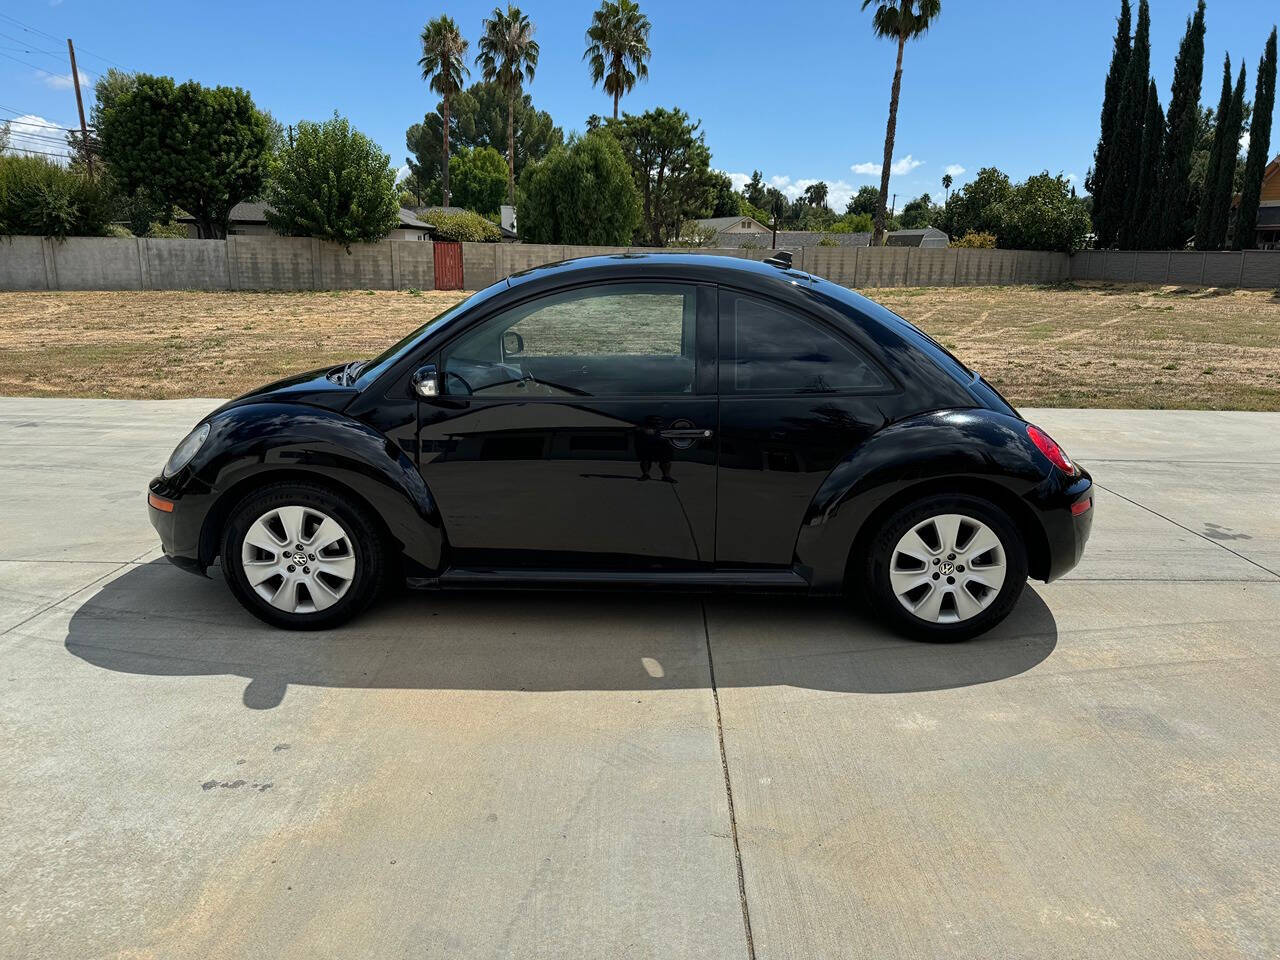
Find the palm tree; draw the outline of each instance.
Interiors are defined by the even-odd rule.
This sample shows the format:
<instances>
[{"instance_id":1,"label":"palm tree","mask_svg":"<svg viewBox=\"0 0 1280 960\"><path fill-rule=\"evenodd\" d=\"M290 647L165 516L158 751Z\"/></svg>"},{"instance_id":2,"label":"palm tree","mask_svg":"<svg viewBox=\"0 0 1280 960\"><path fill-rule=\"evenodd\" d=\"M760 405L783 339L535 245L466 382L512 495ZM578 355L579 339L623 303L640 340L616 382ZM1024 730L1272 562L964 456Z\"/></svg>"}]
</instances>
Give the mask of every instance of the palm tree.
<instances>
[{"instance_id":1,"label":"palm tree","mask_svg":"<svg viewBox=\"0 0 1280 960\"><path fill-rule=\"evenodd\" d=\"M442 97L443 142L442 167L442 194L444 207L450 206L449 171L449 98L461 90L463 80L470 72L464 61L468 45L453 19L445 14L426 23L421 34L422 56L418 62L422 70L422 79L429 82L430 88Z\"/></svg>"},{"instance_id":2,"label":"palm tree","mask_svg":"<svg viewBox=\"0 0 1280 960\"><path fill-rule=\"evenodd\" d=\"M825 208L828 195L828 187L826 183L822 181L818 181L806 187L804 193L807 202L811 205L817 208Z\"/></svg>"},{"instance_id":3,"label":"palm tree","mask_svg":"<svg viewBox=\"0 0 1280 960\"><path fill-rule=\"evenodd\" d=\"M880 245L884 238L887 199L892 160L901 83L903 54L906 42L919 37L927 31L932 21L940 14L941 0L862 0L862 10L874 6L873 29L878 37L897 40L896 68L892 84L881 177L881 183L874 230L873 245Z\"/></svg>"},{"instance_id":4,"label":"palm tree","mask_svg":"<svg viewBox=\"0 0 1280 960\"><path fill-rule=\"evenodd\" d=\"M944 208L949 202L949 191L953 183L953 179L950 173L945 173L942 178L942 184L944 187Z\"/></svg>"},{"instance_id":5,"label":"palm tree","mask_svg":"<svg viewBox=\"0 0 1280 960\"><path fill-rule=\"evenodd\" d=\"M534 25L515 5L508 4L506 12L495 6L491 16L482 22L483 34L478 43L479 51L476 60L486 81L495 81L508 97L508 119L507 130L510 204L515 205L514 146L514 105L525 80L532 82L539 57L539 44L533 39Z\"/></svg>"},{"instance_id":6,"label":"palm tree","mask_svg":"<svg viewBox=\"0 0 1280 960\"><path fill-rule=\"evenodd\" d=\"M586 34L587 47L582 59L589 61L594 86L602 82L605 93L613 97L613 119L618 119L619 98L630 91L638 80L646 79L648 75L647 62L651 55L648 40L651 25L634 0L605 0L592 17L592 22Z\"/></svg>"}]
</instances>

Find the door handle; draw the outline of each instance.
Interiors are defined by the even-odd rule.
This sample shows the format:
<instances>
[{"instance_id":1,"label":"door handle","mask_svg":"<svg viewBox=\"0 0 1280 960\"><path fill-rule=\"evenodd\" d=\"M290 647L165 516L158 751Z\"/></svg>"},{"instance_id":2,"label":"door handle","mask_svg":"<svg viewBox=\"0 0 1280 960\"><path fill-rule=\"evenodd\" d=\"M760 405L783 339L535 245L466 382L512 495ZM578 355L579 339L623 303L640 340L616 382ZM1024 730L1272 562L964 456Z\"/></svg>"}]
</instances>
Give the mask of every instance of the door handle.
<instances>
[{"instance_id":1,"label":"door handle","mask_svg":"<svg viewBox=\"0 0 1280 960\"><path fill-rule=\"evenodd\" d=\"M713 436L713 431L709 429L697 428L676 428L661 430L659 434L663 439L672 440L687 440L708 439Z\"/></svg>"}]
</instances>

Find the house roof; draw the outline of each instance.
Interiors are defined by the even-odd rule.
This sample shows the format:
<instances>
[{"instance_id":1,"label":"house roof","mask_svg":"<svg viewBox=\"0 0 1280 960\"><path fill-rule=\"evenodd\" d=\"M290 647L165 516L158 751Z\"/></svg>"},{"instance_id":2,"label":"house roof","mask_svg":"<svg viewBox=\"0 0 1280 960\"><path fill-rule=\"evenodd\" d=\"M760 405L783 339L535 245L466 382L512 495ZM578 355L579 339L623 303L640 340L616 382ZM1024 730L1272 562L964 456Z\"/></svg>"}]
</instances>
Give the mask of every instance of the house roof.
<instances>
[{"instance_id":1,"label":"house roof","mask_svg":"<svg viewBox=\"0 0 1280 960\"><path fill-rule=\"evenodd\" d=\"M236 205L231 209L228 219L230 223L251 224L266 224L267 220L266 214L272 208L266 202L246 201ZM398 210L399 229L419 229L429 231L434 229L432 225L419 219L414 212L403 207ZM177 218L180 222L195 223L194 218L190 216Z\"/></svg>"},{"instance_id":2,"label":"house roof","mask_svg":"<svg viewBox=\"0 0 1280 960\"><path fill-rule=\"evenodd\" d=\"M751 217L739 215L740 216L730 216L698 219L694 221L699 227L708 228L717 232L721 232L745 222L749 222L763 230L769 229Z\"/></svg>"}]
</instances>

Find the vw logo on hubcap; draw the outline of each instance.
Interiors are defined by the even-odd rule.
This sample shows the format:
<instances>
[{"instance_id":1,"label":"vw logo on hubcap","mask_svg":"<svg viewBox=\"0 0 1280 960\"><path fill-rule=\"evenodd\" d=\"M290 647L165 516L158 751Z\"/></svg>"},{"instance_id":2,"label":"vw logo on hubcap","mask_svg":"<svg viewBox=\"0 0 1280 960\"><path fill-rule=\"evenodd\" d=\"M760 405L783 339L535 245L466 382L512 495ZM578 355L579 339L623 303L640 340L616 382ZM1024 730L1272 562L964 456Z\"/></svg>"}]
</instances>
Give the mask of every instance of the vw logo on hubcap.
<instances>
[{"instance_id":1,"label":"vw logo on hubcap","mask_svg":"<svg viewBox=\"0 0 1280 960\"><path fill-rule=\"evenodd\" d=\"M954 571L954 565L952 561L944 560L939 565L939 573L943 575L951 575Z\"/></svg>"},{"instance_id":2,"label":"vw logo on hubcap","mask_svg":"<svg viewBox=\"0 0 1280 960\"><path fill-rule=\"evenodd\" d=\"M297 565L301 566L306 564L308 559L306 555L302 553L296 553L293 558L293 562Z\"/></svg>"}]
</instances>

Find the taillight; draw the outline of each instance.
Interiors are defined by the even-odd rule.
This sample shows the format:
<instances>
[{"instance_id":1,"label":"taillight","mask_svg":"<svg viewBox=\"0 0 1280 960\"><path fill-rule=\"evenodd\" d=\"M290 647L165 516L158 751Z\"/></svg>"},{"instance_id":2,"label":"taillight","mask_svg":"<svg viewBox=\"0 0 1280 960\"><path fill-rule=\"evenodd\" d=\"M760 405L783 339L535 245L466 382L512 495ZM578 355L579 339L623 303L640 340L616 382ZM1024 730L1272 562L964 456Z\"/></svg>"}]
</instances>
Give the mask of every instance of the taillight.
<instances>
[{"instance_id":1,"label":"taillight","mask_svg":"<svg viewBox=\"0 0 1280 960\"><path fill-rule=\"evenodd\" d=\"M1049 435L1035 425L1027 424L1027 430L1028 436L1033 443L1058 469L1070 475L1074 475L1075 467L1063 450Z\"/></svg>"}]
</instances>

